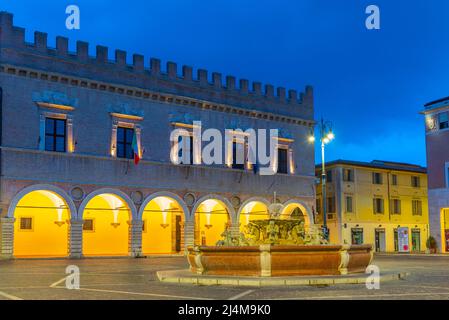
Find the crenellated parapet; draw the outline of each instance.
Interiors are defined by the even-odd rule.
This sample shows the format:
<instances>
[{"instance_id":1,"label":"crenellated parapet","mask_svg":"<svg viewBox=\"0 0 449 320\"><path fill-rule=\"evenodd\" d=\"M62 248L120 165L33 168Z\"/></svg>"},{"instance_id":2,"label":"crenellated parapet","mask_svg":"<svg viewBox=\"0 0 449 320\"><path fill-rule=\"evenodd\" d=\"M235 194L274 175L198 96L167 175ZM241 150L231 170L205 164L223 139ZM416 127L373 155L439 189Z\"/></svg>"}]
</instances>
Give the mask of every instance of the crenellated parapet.
<instances>
[{"instance_id":1,"label":"crenellated parapet","mask_svg":"<svg viewBox=\"0 0 449 320\"><path fill-rule=\"evenodd\" d=\"M287 90L281 87L277 88L270 84L263 85L259 82L251 82L245 79L238 79L232 75L224 76L220 73L199 69L195 72L193 68L189 66L178 67L175 62L167 62L165 70L161 68L162 63L159 59L151 58L147 66L143 55L134 54L132 58L132 64L127 64L127 52L120 50L115 51L114 59L109 59L109 48L102 46L96 46L96 53L94 57L89 55L89 43L80 41L76 42L76 52L69 52L69 40L64 37L56 37L56 48L48 47L47 34L42 32L34 32L34 43L26 43L25 38L25 29L13 25L13 14L0 11L0 63L68 75L74 77L88 78L119 85L129 86L215 102L233 105L238 107L312 120L313 116L313 87L307 86L303 92L299 93L295 90Z\"/></svg>"}]
</instances>

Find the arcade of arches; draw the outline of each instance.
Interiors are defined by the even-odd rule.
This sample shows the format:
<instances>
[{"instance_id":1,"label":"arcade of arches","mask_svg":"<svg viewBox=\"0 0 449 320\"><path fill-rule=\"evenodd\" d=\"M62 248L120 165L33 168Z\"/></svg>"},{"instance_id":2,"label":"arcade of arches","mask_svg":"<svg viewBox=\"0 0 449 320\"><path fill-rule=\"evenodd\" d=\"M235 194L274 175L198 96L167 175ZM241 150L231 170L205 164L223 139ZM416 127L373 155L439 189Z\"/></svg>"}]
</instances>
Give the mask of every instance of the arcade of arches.
<instances>
[{"instance_id":1,"label":"arcade of arches","mask_svg":"<svg viewBox=\"0 0 449 320\"><path fill-rule=\"evenodd\" d=\"M196 205L194 214L190 215L185 204L176 196L155 196L147 201L138 215L136 209L129 200L122 197L119 192L104 193L93 196L77 210L70 198L48 190L34 190L24 195L17 201L12 203L9 214L12 219L13 237L11 238L12 256L19 258L26 257L63 257L72 256L76 247L70 239L79 239L79 256L129 256L133 247L137 247L139 255L183 253L186 245L200 245L215 246L222 237L223 232L232 227L241 233L250 221L268 219L268 201L250 201L238 210L230 209L226 199L207 198ZM282 215L306 220L306 224L310 223L304 207L298 203L287 203ZM184 234L188 224L192 233ZM137 232L133 231L133 227L137 226ZM75 228L78 223L79 228Z\"/></svg>"}]
</instances>

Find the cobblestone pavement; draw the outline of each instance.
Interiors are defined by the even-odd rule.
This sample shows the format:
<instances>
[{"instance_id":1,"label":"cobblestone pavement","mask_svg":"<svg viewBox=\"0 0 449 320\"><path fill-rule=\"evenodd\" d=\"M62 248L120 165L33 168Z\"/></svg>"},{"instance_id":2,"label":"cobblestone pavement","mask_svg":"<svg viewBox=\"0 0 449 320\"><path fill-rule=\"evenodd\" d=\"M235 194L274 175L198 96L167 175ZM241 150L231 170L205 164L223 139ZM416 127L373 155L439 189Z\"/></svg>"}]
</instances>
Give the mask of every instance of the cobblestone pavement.
<instances>
[{"instance_id":1,"label":"cobblestone pavement","mask_svg":"<svg viewBox=\"0 0 449 320\"><path fill-rule=\"evenodd\" d=\"M233 300L282 299L420 299L449 299L449 256L410 256L384 255L375 257L373 264L379 266L381 271L403 271L411 273L407 279L382 283L379 290L369 290L363 285L345 285L312 287L242 288L217 286L211 287L160 283L156 277L156 271L188 268L184 257L155 257L144 259L104 259L66 260L28 260L0 261L0 300L19 299L36 299L55 300L88 299L113 300L118 299L167 299L171 300L186 299L206 300L211 299ZM80 290L66 290L65 285L65 270L68 265L77 265L80 269Z\"/></svg>"}]
</instances>

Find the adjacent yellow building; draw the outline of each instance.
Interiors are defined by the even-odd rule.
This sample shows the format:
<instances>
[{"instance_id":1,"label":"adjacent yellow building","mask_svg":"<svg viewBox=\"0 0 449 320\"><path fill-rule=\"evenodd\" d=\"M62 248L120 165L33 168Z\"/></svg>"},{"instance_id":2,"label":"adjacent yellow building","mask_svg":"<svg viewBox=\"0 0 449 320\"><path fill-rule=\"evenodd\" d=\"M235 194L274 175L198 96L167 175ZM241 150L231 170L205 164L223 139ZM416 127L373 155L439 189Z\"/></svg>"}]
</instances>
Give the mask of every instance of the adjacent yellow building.
<instances>
[{"instance_id":1,"label":"adjacent yellow building","mask_svg":"<svg viewBox=\"0 0 449 320\"><path fill-rule=\"evenodd\" d=\"M337 160L326 164L327 186L326 190L327 206L327 224L330 231L330 237L331 243L353 244L372 244L377 252L426 252L426 240L430 237L429 228L427 191L427 173L426 168L420 166L401 163L380 161L364 162ZM316 222L323 224L323 206L321 180L317 187ZM317 177L321 178L321 166L316 166Z\"/></svg>"}]
</instances>

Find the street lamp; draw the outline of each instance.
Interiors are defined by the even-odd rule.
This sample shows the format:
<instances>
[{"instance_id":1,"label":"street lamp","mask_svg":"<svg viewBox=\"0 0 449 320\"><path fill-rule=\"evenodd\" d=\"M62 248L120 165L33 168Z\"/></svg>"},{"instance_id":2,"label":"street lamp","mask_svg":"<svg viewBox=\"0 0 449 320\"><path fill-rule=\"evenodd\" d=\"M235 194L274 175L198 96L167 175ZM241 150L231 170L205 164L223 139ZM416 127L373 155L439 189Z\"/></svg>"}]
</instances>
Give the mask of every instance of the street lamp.
<instances>
[{"instance_id":1,"label":"street lamp","mask_svg":"<svg viewBox=\"0 0 449 320\"><path fill-rule=\"evenodd\" d=\"M333 140L336 139L332 129L332 123L328 121L321 120L319 124L320 135L322 163L322 177L321 181L322 185L322 192L323 204L322 208L323 212L323 232L326 239L328 240L329 233L327 226L327 209L326 186L326 179L325 156L325 146ZM311 134L309 138L309 142L315 142L315 137Z\"/></svg>"}]
</instances>

